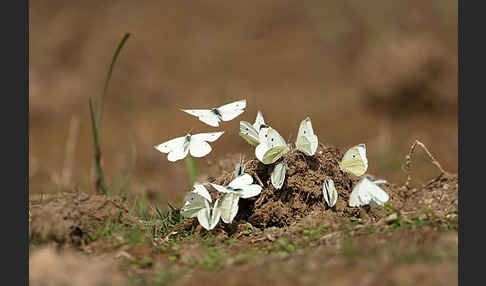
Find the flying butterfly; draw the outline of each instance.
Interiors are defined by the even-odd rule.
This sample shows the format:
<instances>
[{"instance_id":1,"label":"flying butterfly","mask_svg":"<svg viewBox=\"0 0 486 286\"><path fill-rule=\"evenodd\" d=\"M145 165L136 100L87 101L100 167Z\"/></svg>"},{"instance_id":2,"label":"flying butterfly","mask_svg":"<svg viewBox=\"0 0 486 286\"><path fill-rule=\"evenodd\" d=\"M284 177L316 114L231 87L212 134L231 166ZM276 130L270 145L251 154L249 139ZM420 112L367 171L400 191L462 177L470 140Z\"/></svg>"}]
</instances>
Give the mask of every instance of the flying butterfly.
<instances>
[{"instance_id":1,"label":"flying butterfly","mask_svg":"<svg viewBox=\"0 0 486 286\"><path fill-rule=\"evenodd\" d=\"M368 161L366 155L366 148L365 144L359 144L349 149L344 155L339 165L341 170L345 172L350 173L358 177L363 175L367 171L368 165Z\"/></svg>"},{"instance_id":2,"label":"flying butterfly","mask_svg":"<svg viewBox=\"0 0 486 286\"><path fill-rule=\"evenodd\" d=\"M216 108L208 109L180 109L183 111L194 116L198 117L199 120L209 125L214 127L218 127L220 121L230 121L238 116L243 113L246 106L246 99L238 101L221 106Z\"/></svg>"},{"instance_id":3,"label":"flying butterfly","mask_svg":"<svg viewBox=\"0 0 486 286\"><path fill-rule=\"evenodd\" d=\"M265 164L272 164L282 157L285 154L290 151L290 149L284 139L276 130L269 126L265 126L260 127L259 138L259 143L255 150L255 154L258 160Z\"/></svg>"},{"instance_id":4,"label":"flying butterfly","mask_svg":"<svg viewBox=\"0 0 486 286\"><path fill-rule=\"evenodd\" d=\"M259 135L260 127L265 124L263 116L261 112L262 111L258 111L256 119L254 124L252 126L249 122L245 121L240 121L240 130L239 135L244 139L250 144L256 147L259 143Z\"/></svg>"},{"instance_id":5,"label":"flying butterfly","mask_svg":"<svg viewBox=\"0 0 486 286\"><path fill-rule=\"evenodd\" d=\"M189 152L192 157L203 157L211 152L212 148L207 142L213 142L217 140L225 131L220 132L206 133L202 133L193 135L189 134L162 143L153 147L163 153L168 153L168 161L174 162L182 159L186 157Z\"/></svg>"},{"instance_id":6,"label":"flying butterfly","mask_svg":"<svg viewBox=\"0 0 486 286\"><path fill-rule=\"evenodd\" d=\"M309 156L313 156L317 150L318 144L318 137L314 133L311 121L309 117L305 118L300 124L297 138L295 144L298 150Z\"/></svg>"}]
</instances>

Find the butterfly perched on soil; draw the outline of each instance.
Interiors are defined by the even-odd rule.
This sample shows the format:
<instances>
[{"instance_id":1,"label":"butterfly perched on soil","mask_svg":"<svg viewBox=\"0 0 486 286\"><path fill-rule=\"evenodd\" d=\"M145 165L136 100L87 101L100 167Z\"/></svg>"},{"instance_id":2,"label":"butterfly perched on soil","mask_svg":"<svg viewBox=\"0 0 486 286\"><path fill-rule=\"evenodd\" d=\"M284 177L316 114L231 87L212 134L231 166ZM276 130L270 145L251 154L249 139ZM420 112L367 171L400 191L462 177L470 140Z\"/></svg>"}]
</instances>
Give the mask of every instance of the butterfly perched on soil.
<instances>
[{"instance_id":1,"label":"butterfly perched on soil","mask_svg":"<svg viewBox=\"0 0 486 286\"><path fill-rule=\"evenodd\" d=\"M223 186L216 184L211 183L211 185L218 191L225 194L221 201L221 216L222 220L226 223L231 223L236 215L238 211L238 203L240 198L246 199L252 197L259 195L262 190L261 186L257 184L253 184L253 178L248 174L244 173L244 174L237 177L228 184L228 186Z\"/></svg>"},{"instance_id":2,"label":"butterfly perched on soil","mask_svg":"<svg viewBox=\"0 0 486 286\"><path fill-rule=\"evenodd\" d=\"M313 130L311 121L309 117L308 117L302 121L299 127L298 135L295 144L297 149L305 154L309 156L313 156L317 150L318 144L318 139Z\"/></svg>"},{"instance_id":3,"label":"butterfly perched on soil","mask_svg":"<svg viewBox=\"0 0 486 286\"><path fill-rule=\"evenodd\" d=\"M184 204L181 209L181 213L183 217L190 218L197 217L198 221L201 225L201 226L207 230L213 229L217 224L221 216L221 202L217 199L212 208L210 204L211 202L211 197L209 193L205 187L201 184L196 183L194 186L194 190L190 192L185 196L184 200Z\"/></svg>"},{"instance_id":4,"label":"butterfly perched on soil","mask_svg":"<svg viewBox=\"0 0 486 286\"><path fill-rule=\"evenodd\" d=\"M263 116L261 112L262 111L258 111L256 119L254 124L253 125L246 121L240 121L240 130L239 135L244 139L250 144L254 146L256 146L260 143L259 141L259 137L260 127L265 124Z\"/></svg>"},{"instance_id":5,"label":"butterfly perched on soil","mask_svg":"<svg viewBox=\"0 0 486 286\"><path fill-rule=\"evenodd\" d=\"M341 170L345 172L350 173L358 177L363 175L367 171L368 165L368 161L366 155L366 144L359 144L349 149L344 155L339 165Z\"/></svg>"},{"instance_id":6,"label":"butterfly perched on soil","mask_svg":"<svg viewBox=\"0 0 486 286\"><path fill-rule=\"evenodd\" d=\"M385 204L389 199L389 195L374 182L383 183L383 180L375 181L370 180L369 178L365 176L357 183L350 195L349 204L351 207L367 205L372 204L376 204L381 206Z\"/></svg>"},{"instance_id":7,"label":"butterfly perched on soil","mask_svg":"<svg viewBox=\"0 0 486 286\"><path fill-rule=\"evenodd\" d=\"M276 130L269 126L265 126L260 127L259 138L259 143L255 150L255 154L258 160L265 164L272 164L282 157L285 154L290 151L290 149L284 139Z\"/></svg>"},{"instance_id":8,"label":"butterfly perched on soil","mask_svg":"<svg viewBox=\"0 0 486 286\"><path fill-rule=\"evenodd\" d=\"M334 185L334 181L331 179L327 179L324 181L323 188L323 195L325 200L329 207L333 207L336 203L337 202L338 194Z\"/></svg>"},{"instance_id":9,"label":"butterfly perched on soil","mask_svg":"<svg viewBox=\"0 0 486 286\"><path fill-rule=\"evenodd\" d=\"M284 183L286 175L287 167L288 166L284 163L278 163L274 168L271 175L271 182L274 187L278 190L281 189Z\"/></svg>"}]
</instances>

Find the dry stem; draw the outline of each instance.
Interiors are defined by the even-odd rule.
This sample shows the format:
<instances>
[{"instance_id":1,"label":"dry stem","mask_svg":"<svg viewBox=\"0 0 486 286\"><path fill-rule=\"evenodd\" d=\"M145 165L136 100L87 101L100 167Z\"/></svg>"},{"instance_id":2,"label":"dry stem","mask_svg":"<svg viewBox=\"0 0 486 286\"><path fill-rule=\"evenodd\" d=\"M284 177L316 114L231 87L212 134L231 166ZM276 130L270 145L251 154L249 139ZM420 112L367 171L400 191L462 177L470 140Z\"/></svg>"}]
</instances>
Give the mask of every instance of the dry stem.
<instances>
[{"instance_id":1,"label":"dry stem","mask_svg":"<svg viewBox=\"0 0 486 286\"><path fill-rule=\"evenodd\" d=\"M403 167L402 165L402 170L406 173L407 177L407 179L405 183L405 185L409 190L410 188L410 183L412 179L410 174L411 164L412 162L411 157L416 148L417 145L421 147L425 152L428 156L429 159L431 163L435 166L441 171L441 175L445 174L449 174L442 167L439 162L435 159L426 146L421 142L417 140L415 140L413 144L412 144L409 152L406 156L405 159L405 163Z\"/></svg>"}]
</instances>

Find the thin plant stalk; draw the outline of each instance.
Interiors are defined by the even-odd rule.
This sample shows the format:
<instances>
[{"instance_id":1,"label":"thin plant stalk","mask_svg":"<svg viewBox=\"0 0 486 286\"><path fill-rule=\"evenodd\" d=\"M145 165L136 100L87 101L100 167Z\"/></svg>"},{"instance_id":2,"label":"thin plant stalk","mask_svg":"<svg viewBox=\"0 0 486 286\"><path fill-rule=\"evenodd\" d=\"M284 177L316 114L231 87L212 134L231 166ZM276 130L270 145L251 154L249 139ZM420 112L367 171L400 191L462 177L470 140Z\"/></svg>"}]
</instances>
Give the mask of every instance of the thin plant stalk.
<instances>
[{"instance_id":1,"label":"thin plant stalk","mask_svg":"<svg viewBox=\"0 0 486 286\"><path fill-rule=\"evenodd\" d=\"M109 81L110 81L115 63L118 57L120 52L128 38L130 37L131 33L126 33L118 45L113 55L111 63L108 70L104 85L103 92L101 96L97 102L96 118L91 97L89 99L90 116L92 123L92 127L94 147L95 167L97 179L95 185L97 192L102 194L107 195L107 188L105 182L103 169L101 165L101 153L99 141L100 135L100 124L103 106L103 100L107 93Z\"/></svg>"},{"instance_id":2,"label":"thin plant stalk","mask_svg":"<svg viewBox=\"0 0 486 286\"><path fill-rule=\"evenodd\" d=\"M97 122L95 118L92 102L91 98L89 98L90 117L91 117L93 137L94 143L94 155L96 172L97 176L95 184L96 190L98 193L107 194L107 190L104 178L104 174L103 170L101 166L101 153L99 141L99 138Z\"/></svg>"},{"instance_id":3,"label":"thin plant stalk","mask_svg":"<svg viewBox=\"0 0 486 286\"><path fill-rule=\"evenodd\" d=\"M192 186L197 181L198 177L198 168L196 163L193 157L189 154L186 157L186 165L188 172L191 184Z\"/></svg>"}]
</instances>

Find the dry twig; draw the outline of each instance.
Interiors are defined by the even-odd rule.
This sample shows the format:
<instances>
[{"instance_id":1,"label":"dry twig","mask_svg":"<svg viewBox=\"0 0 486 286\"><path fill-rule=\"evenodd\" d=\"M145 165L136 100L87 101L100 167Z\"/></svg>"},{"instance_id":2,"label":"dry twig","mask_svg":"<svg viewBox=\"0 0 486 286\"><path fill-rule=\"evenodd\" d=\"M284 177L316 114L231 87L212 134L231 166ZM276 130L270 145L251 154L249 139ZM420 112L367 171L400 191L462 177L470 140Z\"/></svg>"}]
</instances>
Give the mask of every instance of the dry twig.
<instances>
[{"instance_id":1,"label":"dry twig","mask_svg":"<svg viewBox=\"0 0 486 286\"><path fill-rule=\"evenodd\" d=\"M428 156L429 159L431 163L435 166L441 171L441 175L445 174L449 174L442 167L439 162L435 159L426 146L421 142L417 140L415 140L413 144L411 146L409 153L407 154L405 158L405 163L403 167L402 165L402 170L404 171L407 176L407 181L406 179L405 185L408 190L410 189L410 183L412 179L410 174L411 164L412 162L411 157L416 148L417 145L421 147L425 152Z\"/></svg>"}]
</instances>

